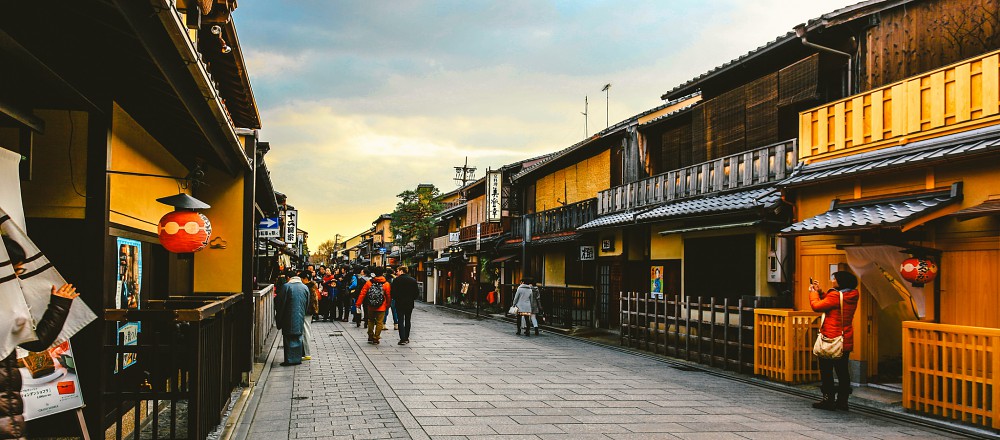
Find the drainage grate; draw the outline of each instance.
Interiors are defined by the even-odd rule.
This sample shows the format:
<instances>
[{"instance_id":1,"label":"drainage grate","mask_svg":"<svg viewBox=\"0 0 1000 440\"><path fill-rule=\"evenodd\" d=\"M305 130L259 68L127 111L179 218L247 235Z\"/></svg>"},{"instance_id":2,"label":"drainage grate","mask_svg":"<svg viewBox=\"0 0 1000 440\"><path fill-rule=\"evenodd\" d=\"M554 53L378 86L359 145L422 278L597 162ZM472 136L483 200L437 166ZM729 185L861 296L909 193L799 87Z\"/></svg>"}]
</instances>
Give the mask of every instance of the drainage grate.
<instances>
[{"instance_id":1,"label":"drainage grate","mask_svg":"<svg viewBox=\"0 0 1000 440\"><path fill-rule=\"evenodd\" d=\"M670 368L671 368L682 371L695 372L700 372L704 370L702 370L698 368L686 366L675 365L671 365Z\"/></svg>"},{"instance_id":2,"label":"drainage grate","mask_svg":"<svg viewBox=\"0 0 1000 440\"><path fill-rule=\"evenodd\" d=\"M333 333L329 334L329 336L343 336L343 333L340 331L336 331Z\"/></svg>"},{"instance_id":3,"label":"drainage grate","mask_svg":"<svg viewBox=\"0 0 1000 440\"><path fill-rule=\"evenodd\" d=\"M296 396L291 399L293 400L305 400L310 398L306 396L305 396Z\"/></svg>"}]
</instances>

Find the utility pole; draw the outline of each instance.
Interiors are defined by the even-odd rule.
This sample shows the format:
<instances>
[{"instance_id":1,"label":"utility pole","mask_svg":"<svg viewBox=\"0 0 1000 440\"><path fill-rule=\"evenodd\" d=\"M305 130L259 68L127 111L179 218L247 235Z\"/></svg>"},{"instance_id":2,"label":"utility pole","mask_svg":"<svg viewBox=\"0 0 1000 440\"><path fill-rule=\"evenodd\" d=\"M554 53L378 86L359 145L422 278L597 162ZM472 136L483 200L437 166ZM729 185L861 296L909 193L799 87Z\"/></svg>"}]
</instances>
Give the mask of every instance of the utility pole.
<instances>
[{"instance_id":1,"label":"utility pole","mask_svg":"<svg viewBox=\"0 0 1000 440\"><path fill-rule=\"evenodd\" d=\"M611 85L611 83L607 83L603 88L604 89L601 90L606 92L606 128L610 127L609 120L609 97Z\"/></svg>"},{"instance_id":2,"label":"utility pole","mask_svg":"<svg viewBox=\"0 0 1000 440\"><path fill-rule=\"evenodd\" d=\"M581 114L585 116L585 138L589 136L589 129L588 125L589 121L589 107L588 96L585 95L585 111L581 113Z\"/></svg>"},{"instance_id":3,"label":"utility pole","mask_svg":"<svg viewBox=\"0 0 1000 440\"><path fill-rule=\"evenodd\" d=\"M460 184L460 188L464 188L468 183L469 181L474 180L475 176L476 167L468 167L468 157L466 156L464 165L460 167L454 167L456 174L454 180ZM462 190L461 198L465 199L465 194Z\"/></svg>"}]
</instances>

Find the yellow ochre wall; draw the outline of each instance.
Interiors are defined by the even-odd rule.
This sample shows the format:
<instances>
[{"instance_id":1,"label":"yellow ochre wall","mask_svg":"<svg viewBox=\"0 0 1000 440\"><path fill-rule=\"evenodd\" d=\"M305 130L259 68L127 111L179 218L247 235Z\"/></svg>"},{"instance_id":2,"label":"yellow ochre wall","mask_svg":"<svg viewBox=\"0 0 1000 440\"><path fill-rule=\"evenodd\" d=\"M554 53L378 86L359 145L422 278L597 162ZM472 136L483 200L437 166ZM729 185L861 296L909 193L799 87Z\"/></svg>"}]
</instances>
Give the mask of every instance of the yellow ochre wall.
<instances>
[{"instance_id":1,"label":"yellow ochre wall","mask_svg":"<svg viewBox=\"0 0 1000 440\"><path fill-rule=\"evenodd\" d=\"M129 115L116 104L113 111L110 163L110 170L182 177L188 175L188 170ZM110 174L110 222L157 234L157 223L162 216L173 209L156 201L155 199L178 194L179 189L177 181L163 178ZM188 190L182 191L191 194Z\"/></svg>"},{"instance_id":2,"label":"yellow ochre wall","mask_svg":"<svg viewBox=\"0 0 1000 440\"><path fill-rule=\"evenodd\" d=\"M246 222L243 217L244 201L244 181L242 176L232 177L224 171L206 165L205 176L206 185L198 188L196 197L209 204L212 208L202 211L212 223L212 239L220 238L226 241L226 249L215 249L208 247L194 255L194 292L236 293L242 291L243 236Z\"/></svg>"},{"instance_id":3,"label":"yellow ochre wall","mask_svg":"<svg viewBox=\"0 0 1000 440\"><path fill-rule=\"evenodd\" d=\"M604 150L603 152L577 163L544 176L536 181L535 205L537 212L550 209L596 197L598 192L610 188L610 150Z\"/></svg>"},{"instance_id":4,"label":"yellow ochre wall","mask_svg":"<svg viewBox=\"0 0 1000 440\"><path fill-rule=\"evenodd\" d=\"M45 133L34 135L32 181L21 181L24 212L27 217L84 219L86 187L88 120L87 112L53 110L35 110L34 114L45 121ZM6 148L16 151L18 137L16 129L0 129L0 142Z\"/></svg>"},{"instance_id":5,"label":"yellow ochre wall","mask_svg":"<svg viewBox=\"0 0 1000 440\"><path fill-rule=\"evenodd\" d=\"M551 250L544 253L544 286L558 286L565 285L565 253L561 250Z\"/></svg>"}]
</instances>

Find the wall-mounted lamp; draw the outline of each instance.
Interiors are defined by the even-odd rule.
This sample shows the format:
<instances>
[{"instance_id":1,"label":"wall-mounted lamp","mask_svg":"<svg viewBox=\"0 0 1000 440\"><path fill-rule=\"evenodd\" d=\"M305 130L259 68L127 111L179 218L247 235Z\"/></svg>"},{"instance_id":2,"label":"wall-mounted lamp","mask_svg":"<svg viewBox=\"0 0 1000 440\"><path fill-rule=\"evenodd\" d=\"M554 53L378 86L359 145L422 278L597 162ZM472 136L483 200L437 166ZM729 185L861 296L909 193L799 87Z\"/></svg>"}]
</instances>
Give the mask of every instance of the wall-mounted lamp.
<instances>
[{"instance_id":1,"label":"wall-mounted lamp","mask_svg":"<svg viewBox=\"0 0 1000 440\"><path fill-rule=\"evenodd\" d=\"M210 32L214 35L221 35L222 31L221 26L217 25L213 25L212 27L211 25Z\"/></svg>"}]
</instances>

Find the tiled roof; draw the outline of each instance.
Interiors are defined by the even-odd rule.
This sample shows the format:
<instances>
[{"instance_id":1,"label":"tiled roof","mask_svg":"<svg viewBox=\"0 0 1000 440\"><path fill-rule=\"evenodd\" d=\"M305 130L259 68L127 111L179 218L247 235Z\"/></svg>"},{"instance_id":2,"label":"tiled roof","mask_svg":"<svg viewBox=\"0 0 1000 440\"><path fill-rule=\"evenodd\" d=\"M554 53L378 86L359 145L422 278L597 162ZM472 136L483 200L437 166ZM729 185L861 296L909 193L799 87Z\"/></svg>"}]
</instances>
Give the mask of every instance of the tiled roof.
<instances>
[{"instance_id":1,"label":"tiled roof","mask_svg":"<svg viewBox=\"0 0 1000 440\"><path fill-rule=\"evenodd\" d=\"M667 99L673 95L695 86L702 81L732 68L740 66L749 60L767 52L781 45L798 39L793 31L778 37L735 59L729 61L675 87L662 95L660 99ZM855 4L843 7L809 20L806 27L808 31L820 27L825 27L828 22L835 21L842 16L852 16L858 14L869 14L910 2L916 0L866 0Z\"/></svg>"},{"instance_id":2,"label":"tiled roof","mask_svg":"<svg viewBox=\"0 0 1000 440\"><path fill-rule=\"evenodd\" d=\"M585 230L596 229L632 223L637 213L642 211L632 211L630 212L622 212L603 216L586 223L577 228L577 230Z\"/></svg>"},{"instance_id":3,"label":"tiled roof","mask_svg":"<svg viewBox=\"0 0 1000 440\"><path fill-rule=\"evenodd\" d=\"M462 203L457 205L450 208L445 209L438 213L435 217L439 219L442 219L455 213L461 211L465 209L468 203Z\"/></svg>"},{"instance_id":4,"label":"tiled roof","mask_svg":"<svg viewBox=\"0 0 1000 440\"><path fill-rule=\"evenodd\" d=\"M751 190L713 195L694 199L687 199L663 205L636 216L636 221L658 220L673 217L741 211L759 208L766 208L775 206L780 200L780 192L772 187L766 187Z\"/></svg>"},{"instance_id":5,"label":"tiled roof","mask_svg":"<svg viewBox=\"0 0 1000 440\"><path fill-rule=\"evenodd\" d=\"M816 181L840 178L860 173L882 171L900 167L916 165L924 166L931 162L952 160L961 157L987 153L996 153L1000 148L1000 124L974 130L915 142L879 150L811 164L800 168L793 176L779 183L779 186L793 186Z\"/></svg>"},{"instance_id":6,"label":"tiled roof","mask_svg":"<svg viewBox=\"0 0 1000 440\"><path fill-rule=\"evenodd\" d=\"M570 234L568 235L564 235L553 237L548 237L536 239L529 242L529 245L533 246L555 244L572 242L580 239L582 235L580 234Z\"/></svg>"},{"instance_id":7,"label":"tiled roof","mask_svg":"<svg viewBox=\"0 0 1000 440\"><path fill-rule=\"evenodd\" d=\"M657 117L642 124L642 126L646 126L660 122L686 112L690 110L703 102L699 101L700 102L693 103L665 114Z\"/></svg>"},{"instance_id":8,"label":"tiled roof","mask_svg":"<svg viewBox=\"0 0 1000 440\"><path fill-rule=\"evenodd\" d=\"M820 234L871 229L876 227L893 228L902 227L906 221L923 214L932 212L960 199L961 195L954 190L950 190L893 198L863 201L853 201L846 203L835 202L833 208L825 213L801 221L781 230L782 235L797 235Z\"/></svg>"},{"instance_id":9,"label":"tiled roof","mask_svg":"<svg viewBox=\"0 0 1000 440\"><path fill-rule=\"evenodd\" d=\"M992 199L994 200L988 200L978 205L960 210L952 214L954 216L962 220L966 220L989 215L995 215L1000 214L1000 200Z\"/></svg>"}]
</instances>

